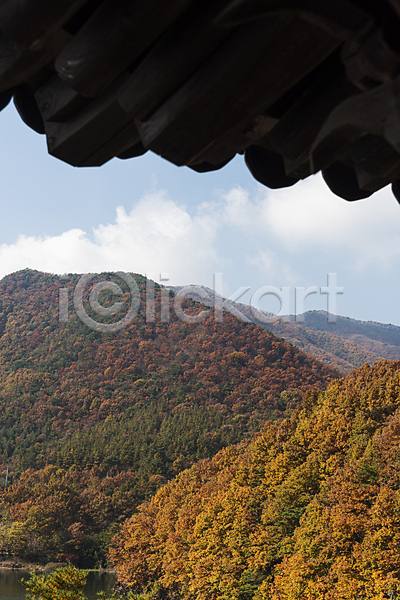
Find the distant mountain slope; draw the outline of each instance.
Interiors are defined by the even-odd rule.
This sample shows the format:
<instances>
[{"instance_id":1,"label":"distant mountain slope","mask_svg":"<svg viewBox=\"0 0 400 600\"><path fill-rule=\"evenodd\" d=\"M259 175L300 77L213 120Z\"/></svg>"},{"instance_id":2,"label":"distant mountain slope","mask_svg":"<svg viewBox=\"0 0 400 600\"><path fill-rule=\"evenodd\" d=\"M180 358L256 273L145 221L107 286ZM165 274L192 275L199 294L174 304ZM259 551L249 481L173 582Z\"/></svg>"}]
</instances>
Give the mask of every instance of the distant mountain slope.
<instances>
[{"instance_id":1,"label":"distant mountain slope","mask_svg":"<svg viewBox=\"0 0 400 600\"><path fill-rule=\"evenodd\" d=\"M383 341L386 337L386 325L382 324L358 321L343 317L337 317L337 322L333 324L328 324L326 312L313 311L305 314L305 323L301 324L293 321L277 323L267 327L271 332L289 341L316 358L346 373L366 363L371 364L383 358L387 359L400 360L400 327L391 326L390 337L394 343L390 344ZM354 329L361 333L353 333ZM382 340L378 337L381 332Z\"/></svg>"},{"instance_id":2,"label":"distant mountain slope","mask_svg":"<svg viewBox=\"0 0 400 600\"><path fill-rule=\"evenodd\" d=\"M326 311L310 311L306 313L304 323L296 322L292 315L288 322L281 319L265 324L264 315L272 316L271 314L253 310L247 305L236 303L229 303L237 308L249 321L259 325L298 347L315 358L330 365L343 373L347 373L365 363L372 364L381 359L387 359L400 360L400 327L388 324L361 321L345 317L338 316L335 324L328 322ZM189 296L195 300L213 306L214 298L213 291L207 287L193 285L193 292ZM202 294L196 293L197 288L202 288ZM182 287L178 286L172 289L178 292Z\"/></svg>"},{"instance_id":3,"label":"distant mountain slope","mask_svg":"<svg viewBox=\"0 0 400 600\"><path fill-rule=\"evenodd\" d=\"M330 329L331 325L327 322L326 313L323 311L310 311L305 314L305 326L309 328L323 332L330 332L337 336L355 343L359 346L363 347L366 351L390 359L400 359L400 327L390 324L386 324L369 321L362 321L353 319L346 317L338 316L336 322L333 326L333 330Z\"/></svg>"},{"instance_id":4,"label":"distant mountain slope","mask_svg":"<svg viewBox=\"0 0 400 600\"><path fill-rule=\"evenodd\" d=\"M395 346L400 348L400 327L390 324L386 324L370 321L362 321L346 317L338 316L334 325L335 334L346 339L351 339L355 336L365 336L372 340ZM331 324L327 323L326 311L310 311L305 314L305 325L314 329L322 331L330 331Z\"/></svg>"}]
</instances>

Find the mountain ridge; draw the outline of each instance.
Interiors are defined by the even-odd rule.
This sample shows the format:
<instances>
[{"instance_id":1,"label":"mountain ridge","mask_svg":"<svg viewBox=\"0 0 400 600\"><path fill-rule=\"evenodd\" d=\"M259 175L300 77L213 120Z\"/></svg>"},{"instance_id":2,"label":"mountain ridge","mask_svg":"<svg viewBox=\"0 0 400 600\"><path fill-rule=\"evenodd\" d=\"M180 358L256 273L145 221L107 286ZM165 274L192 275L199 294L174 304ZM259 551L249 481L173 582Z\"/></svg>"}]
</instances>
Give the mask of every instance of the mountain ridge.
<instances>
[{"instance_id":1,"label":"mountain ridge","mask_svg":"<svg viewBox=\"0 0 400 600\"><path fill-rule=\"evenodd\" d=\"M380 359L400 360L400 327L390 324L385 324L373 321L364 321L337 315L335 323L328 323L327 311L308 311L301 316L305 322L299 322L294 315L289 315L288 320L276 317L273 313L258 310L245 304L228 301L220 297L219 301L224 300L232 309L240 312L248 320L268 330L298 347L310 355L332 366L345 374L365 363L372 364ZM185 288L187 296L209 306L214 306L214 291L204 286L189 285L168 287L176 292ZM266 318L275 320L266 324ZM189 292L192 287L194 292ZM195 290L201 290L200 294Z\"/></svg>"}]
</instances>

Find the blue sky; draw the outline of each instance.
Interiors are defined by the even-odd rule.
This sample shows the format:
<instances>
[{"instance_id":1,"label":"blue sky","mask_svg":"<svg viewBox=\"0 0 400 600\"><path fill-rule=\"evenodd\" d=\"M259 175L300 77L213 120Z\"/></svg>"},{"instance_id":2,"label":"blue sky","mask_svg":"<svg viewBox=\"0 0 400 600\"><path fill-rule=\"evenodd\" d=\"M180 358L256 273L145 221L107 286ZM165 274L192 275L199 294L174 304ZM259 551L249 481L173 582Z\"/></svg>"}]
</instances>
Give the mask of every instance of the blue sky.
<instances>
[{"instance_id":1,"label":"blue sky","mask_svg":"<svg viewBox=\"0 0 400 600\"><path fill-rule=\"evenodd\" d=\"M27 267L54 273L119 270L151 274L157 281L162 273L168 273L170 285L200 284L213 287L213 273L223 273L225 296L242 286L250 286L250 291L241 299L246 302L262 286L289 287L293 311L294 287L326 286L327 273L337 273L337 284L344 287L344 294L338 298L338 314L360 319L400 324L400 285L399 281L400 241L400 208L388 187L364 201L348 203L330 193L319 175L286 189L274 191L264 188L253 179L240 155L219 172L198 174L185 167L178 168L150 152L139 158L126 161L115 159L100 168L75 169L47 155L45 136L38 135L22 123L11 103L0 115L1 136L0 153L2 217L0 224L0 276ZM306 309L326 309L326 296L315 294L306 299ZM260 307L275 312L279 310L278 301L270 296L263 299Z\"/></svg>"}]
</instances>

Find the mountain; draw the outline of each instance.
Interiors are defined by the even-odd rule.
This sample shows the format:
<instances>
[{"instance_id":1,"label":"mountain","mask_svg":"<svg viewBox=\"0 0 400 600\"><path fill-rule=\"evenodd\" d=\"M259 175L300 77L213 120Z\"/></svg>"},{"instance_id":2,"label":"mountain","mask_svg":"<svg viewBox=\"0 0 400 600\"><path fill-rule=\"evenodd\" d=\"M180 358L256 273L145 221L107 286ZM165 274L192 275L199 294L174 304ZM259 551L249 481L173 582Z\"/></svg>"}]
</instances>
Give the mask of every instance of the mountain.
<instances>
[{"instance_id":1,"label":"mountain","mask_svg":"<svg viewBox=\"0 0 400 600\"><path fill-rule=\"evenodd\" d=\"M200 461L163 487L126 522L112 544L111 557L118 570L120 580L138 591L146 590L152 598L218 600L308 600L323 598L329 600L398 598L400 589L400 558L398 550L400 542L400 362L382 360L372 367L365 365L343 378L332 382L326 391L305 393L302 403L289 419L267 423L261 432L252 439L222 450L213 458Z\"/></svg>"},{"instance_id":2,"label":"mountain","mask_svg":"<svg viewBox=\"0 0 400 600\"><path fill-rule=\"evenodd\" d=\"M176 314L180 305L172 293L138 275L105 274L89 276L67 275L60 277L24 269L0 280L0 470L12 485L3 493L2 522L0 529L0 554L21 556L35 560L70 559L85 567L104 560L106 546L116 527L133 512L137 503L150 496L166 481L197 460L210 457L224 447L249 437L268 419L279 419L296 406L305 390L322 389L339 374L253 323L243 323L226 312L218 323L212 310L200 323L187 322L204 308L191 300L184 300L180 319Z\"/></svg>"},{"instance_id":3,"label":"mountain","mask_svg":"<svg viewBox=\"0 0 400 600\"><path fill-rule=\"evenodd\" d=\"M272 313L263 312L240 303L228 302L231 309L244 315L248 321L256 324L270 331L275 335L284 339L319 360L337 369L345 374L365 363L372 364L381 359L400 360L400 327L389 324L361 321L345 317L337 316L335 323L329 323L326 311L309 311L302 315L304 322L298 322L292 314L287 322L277 318L271 322L265 323L265 317L273 318ZM191 298L197 301L210 306L214 306L214 292L210 288L192 285L193 291L186 294ZM177 293L184 286L177 286L168 288Z\"/></svg>"},{"instance_id":4,"label":"mountain","mask_svg":"<svg viewBox=\"0 0 400 600\"><path fill-rule=\"evenodd\" d=\"M378 360L385 359L400 360L400 328L394 325L360 321L345 317L338 316L335 323L329 324L326 311L310 311L304 314L304 323L296 323L293 317L290 322L280 322L267 327L272 333L285 339L316 358L336 368L345 374L365 363L372 364Z\"/></svg>"}]
</instances>

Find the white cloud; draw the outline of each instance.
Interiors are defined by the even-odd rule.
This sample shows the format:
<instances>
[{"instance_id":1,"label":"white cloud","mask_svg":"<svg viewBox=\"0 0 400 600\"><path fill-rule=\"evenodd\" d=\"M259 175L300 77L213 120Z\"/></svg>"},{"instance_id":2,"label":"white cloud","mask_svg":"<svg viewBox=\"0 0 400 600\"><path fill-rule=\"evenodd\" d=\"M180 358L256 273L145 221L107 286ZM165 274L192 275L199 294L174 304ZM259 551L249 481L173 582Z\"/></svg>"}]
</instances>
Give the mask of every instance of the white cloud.
<instances>
[{"instance_id":1,"label":"white cloud","mask_svg":"<svg viewBox=\"0 0 400 600\"><path fill-rule=\"evenodd\" d=\"M57 236L50 236L43 238L21 235L14 244L1 244L0 249L0 272L1 276L23 268L28 267L50 272L61 273L75 270L79 263L81 271L90 270L90 266L96 259L96 250L86 236L85 232L79 229L72 229Z\"/></svg>"},{"instance_id":2,"label":"white cloud","mask_svg":"<svg viewBox=\"0 0 400 600\"><path fill-rule=\"evenodd\" d=\"M196 282L196 276L202 279L209 274L210 264L218 260L214 245L217 227L211 223L207 215L191 217L184 207L178 205L169 198L164 191L146 195L128 214L120 205L116 210L116 218L114 223L103 225L93 230L93 242L81 229L72 229L58 236L38 237L29 237L21 235L14 244L4 244L0 246L0 274L4 275L13 271L28 267L55 273L112 270L132 271L142 273L154 273L156 277L162 272L171 272L171 283L181 283L189 278Z\"/></svg>"},{"instance_id":3,"label":"white cloud","mask_svg":"<svg viewBox=\"0 0 400 600\"><path fill-rule=\"evenodd\" d=\"M171 274L170 284L196 283L210 285L213 271L231 271L232 286L240 279L241 286L250 269L261 282L281 276L292 285L309 277L305 272L319 251L344 251L346 255L346 269L357 269L371 265L388 267L400 254L400 209L389 190L384 190L369 199L355 203L348 203L333 195L318 175L291 188L273 191L260 187L254 197L240 187L218 192L213 202L204 202L191 213L172 199L163 191L149 193L136 203L128 213L122 206L117 207L115 221L95 228L91 238L82 229L71 229L59 235L43 237L20 236L15 243L0 245L0 274L4 275L13 271L28 267L55 273L119 270L153 274L156 279L162 271ZM296 273L293 267L294 255L303 257L304 273Z\"/></svg>"},{"instance_id":4,"label":"white cloud","mask_svg":"<svg viewBox=\"0 0 400 600\"><path fill-rule=\"evenodd\" d=\"M306 251L312 248L345 250L349 252L348 259L358 268L379 264L382 267L388 267L400 254L400 209L389 188L384 189L367 199L354 202L347 202L331 193L319 175L303 181L291 188L284 189L273 192L264 192L265 198L263 205L263 222L280 242L290 251Z\"/></svg>"}]
</instances>

